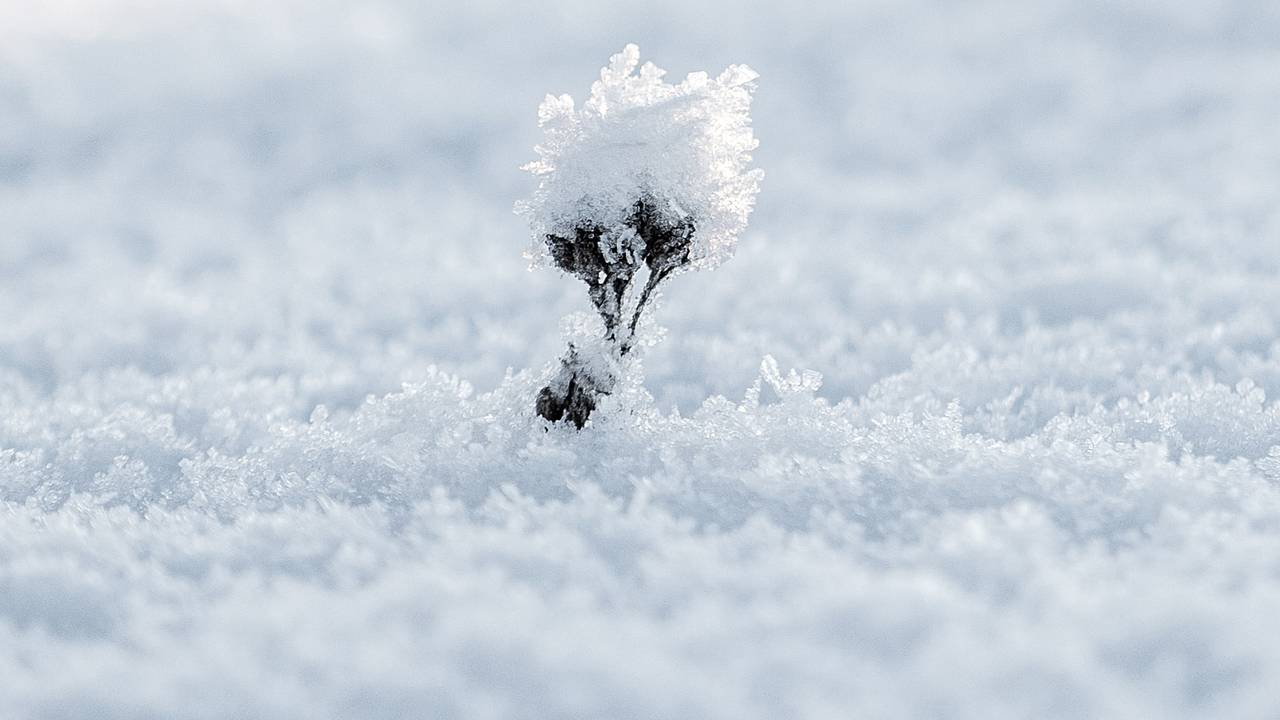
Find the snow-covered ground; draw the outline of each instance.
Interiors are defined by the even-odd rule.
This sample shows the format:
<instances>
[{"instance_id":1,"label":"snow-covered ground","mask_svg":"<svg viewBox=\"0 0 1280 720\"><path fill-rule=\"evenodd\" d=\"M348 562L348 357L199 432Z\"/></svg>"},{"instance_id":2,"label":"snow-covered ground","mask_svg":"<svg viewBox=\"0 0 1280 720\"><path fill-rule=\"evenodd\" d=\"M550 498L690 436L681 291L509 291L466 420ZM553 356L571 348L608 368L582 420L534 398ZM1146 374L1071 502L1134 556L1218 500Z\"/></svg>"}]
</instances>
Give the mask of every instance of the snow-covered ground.
<instances>
[{"instance_id":1,"label":"snow-covered ground","mask_svg":"<svg viewBox=\"0 0 1280 720\"><path fill-rule=\"evenodd\" d=\"M380 3L114 0L0 5L0 718L1260 718L1280 716L1280 22L1276 2L792 2L765 9L734 3ZM532 186L518 166L533 158L537 105L547 92L583 95L603 61L629 41L676 76L745 61L761 74L753 112L764 187L737 256L716 270L675 278L655 316L668 336L645 356L648 392L623 397L580 434L536 420L531 402L562 348L560 317L590 308L582 284L549 270L527 271L527 224L510 209Z\"/></svg>"}]
</instances>

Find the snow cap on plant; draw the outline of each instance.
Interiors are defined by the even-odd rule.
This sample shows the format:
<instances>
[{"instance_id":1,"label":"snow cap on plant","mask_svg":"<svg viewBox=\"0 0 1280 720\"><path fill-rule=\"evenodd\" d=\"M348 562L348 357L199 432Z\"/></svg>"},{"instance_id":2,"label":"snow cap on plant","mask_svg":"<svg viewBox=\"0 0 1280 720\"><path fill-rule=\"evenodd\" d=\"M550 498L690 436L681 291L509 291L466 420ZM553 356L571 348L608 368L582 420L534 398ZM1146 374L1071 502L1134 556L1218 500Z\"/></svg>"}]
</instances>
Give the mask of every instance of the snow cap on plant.
<instances>
[{"instance_id":1,"label":"snow cap on plant","mask_svg":"<svg viewBox=\"0 0 1280 720\"><path fill-rule=\"evenodd\" d=\"M518 205L518 211L528 216L534 233L530 258L540 265L549 262L548 236L572 238L584 227L598 230L604 243L621 247L634 242L627 224L633 219L637 201L645 202L669 227L685 223L694 228L688 258L690 267L713 267L732 255L739 234L745 228L763 172L748 167L756 144L748 112L757 74L746 65L732 65L715 78L696 71L674 86L662 80L665 72L649 62L639 65L639 48L631 43L611 59L580 110L570 95L547 96L538 111L546 140L536 148L539 159L523 167L539 180L532 197Z\"/></svg>"}]
</instances>

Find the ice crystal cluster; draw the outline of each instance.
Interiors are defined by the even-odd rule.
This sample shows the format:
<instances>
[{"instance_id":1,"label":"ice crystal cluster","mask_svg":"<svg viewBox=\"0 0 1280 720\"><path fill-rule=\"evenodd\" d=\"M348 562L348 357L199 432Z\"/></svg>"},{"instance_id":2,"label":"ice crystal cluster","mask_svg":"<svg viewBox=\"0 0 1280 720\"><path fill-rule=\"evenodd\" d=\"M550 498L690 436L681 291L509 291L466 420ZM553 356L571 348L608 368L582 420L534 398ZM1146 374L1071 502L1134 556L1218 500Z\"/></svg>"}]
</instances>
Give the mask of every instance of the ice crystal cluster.
<instances>
[{"instance_id":1,"label":"ice crystal cluster","mask_svg":"<svg viewBox=\"0 0 1280 720\"><path fill-rule=\"evenodd\" d=\"M525 166L539 181L535 193L517 209L528 216L534 233L530 256L543 263L549 259L547 236L574 238L581 229L601 229L601 245L617 253L633 252L636 235L632 219L637 201L644 202L656 221L673 226L691 221L694 226L689 256L695 267L711 267L730 257L753 205L763 171L748 168L756 144L748 112L757 74L746 65L732 65L714 78L703 72L690 73L680 84L670 84L663 79L666 72L649 61L640 66L639 47L630 43L604 67L580 110L570 95L546 96L537 113L546 138L536 149L539 159Z\"/></svg>"},{"instance_id":2,"label":"ice crystal cluster","mask_svg":"<svg viewBox=\"0 0 1280 720\"><path fill-rule=\"evenodd\" d=\"M1280 718L1280 342L1280 20L1274 0L1090 3L1071 0L859 3L744 5L726 0L618 3L190 2L178 3L0 3L0 720L770 719ZM644 350L645 385L618 384L582 428L539 420L531 400L548 381L541 368L565 346L547 324L591 306L582 282L529 268L513 247L528 227L508 211L533 129L524 93L596 65L620 28L645 34L671 64L746 57L769 79L751 107L769 180L731 263L666 285L665 341ZM606 343L593 314L589 340Z\"/></svg>"}]
</instances>

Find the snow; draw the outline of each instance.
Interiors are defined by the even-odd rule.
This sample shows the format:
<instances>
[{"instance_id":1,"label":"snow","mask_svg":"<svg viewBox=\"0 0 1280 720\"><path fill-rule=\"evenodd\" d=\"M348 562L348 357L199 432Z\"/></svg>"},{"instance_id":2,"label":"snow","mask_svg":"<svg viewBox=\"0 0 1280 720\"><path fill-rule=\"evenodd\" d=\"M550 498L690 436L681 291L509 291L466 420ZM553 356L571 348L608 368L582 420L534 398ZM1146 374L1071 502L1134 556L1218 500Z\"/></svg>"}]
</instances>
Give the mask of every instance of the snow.
<instances>
[{"instance_id":1,"label":"snow","mask_svg":"<svg viewBox=\"0 0 1280 720\"><path fill-rule=\"evenodd\" d=\"M1273 688L1280 655L1280 170L1280 12L1273 2L810 3L750 12L729 3L366 4L193 2L182 6L118 0L0 9L0 718L327 718L1270 717L1280 712ZM560 317L591 309L582 286L522 258L528 223L509 209L532 185L518 167L542 139L532 113L546 93L579 92L595 67L629 40L673 71L748 62L761 75L752 102L756 165L769 173L731 263L671 280L651 319L667 331L643 356L644 385L628 384L580 432L536 420L532 400L557 367Z\"/></svg>"}]
</instances>

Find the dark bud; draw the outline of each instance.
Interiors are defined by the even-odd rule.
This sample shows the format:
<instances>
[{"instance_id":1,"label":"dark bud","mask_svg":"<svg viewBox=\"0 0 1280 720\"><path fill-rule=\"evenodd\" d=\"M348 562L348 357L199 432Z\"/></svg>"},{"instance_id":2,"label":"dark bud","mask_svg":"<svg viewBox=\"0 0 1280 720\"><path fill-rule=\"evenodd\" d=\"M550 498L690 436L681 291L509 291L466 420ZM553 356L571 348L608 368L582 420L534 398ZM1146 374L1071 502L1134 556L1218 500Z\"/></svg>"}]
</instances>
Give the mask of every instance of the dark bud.
<instances>
[{"instance_id":1,"label":"dark bud","mask_svg":"<svg viewBox=\"0 0 1280 720\"><path fill-rule=\"evenodd\" d=\"M536 410L539 416L551 422L571 421L578 430L582 429L596 405L594 397L583 389L582 385L571 383L564 395L557 394L550 385L540 391L536 401Z\"/></svg>"},{"instance_id":2,"label":"dark bud","mask_svg":"<svg viewBox=\"0 0 1280 720\"><path fill-rule=\"evenodd\" d=\"M610 393L616 380L610 376L598 376L584 363L576 347L570 344L567 353L561 360L561 368L551 383L540 391L536 399L535 408L539 416L551 422L570 421L580 430L596 407L596 398Z\"/></svg>"},{"instance_id":3,"label":"dark bud","mask_svg":"<svg viewBox=\"0 0 1280 720\"><path fill-rule=\"evenodd\" d=\"M632 225L645 243L645 262L654 275L664 277L671 272L688 264L695 228L691 217L686 217L673 224L656 210L653 203L641 200L636 204L632 218Z\"/></svg>"}]
</instances>

